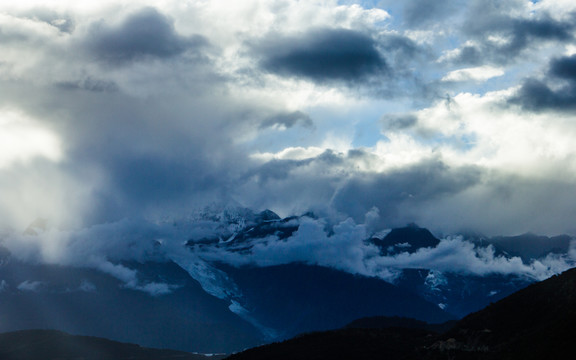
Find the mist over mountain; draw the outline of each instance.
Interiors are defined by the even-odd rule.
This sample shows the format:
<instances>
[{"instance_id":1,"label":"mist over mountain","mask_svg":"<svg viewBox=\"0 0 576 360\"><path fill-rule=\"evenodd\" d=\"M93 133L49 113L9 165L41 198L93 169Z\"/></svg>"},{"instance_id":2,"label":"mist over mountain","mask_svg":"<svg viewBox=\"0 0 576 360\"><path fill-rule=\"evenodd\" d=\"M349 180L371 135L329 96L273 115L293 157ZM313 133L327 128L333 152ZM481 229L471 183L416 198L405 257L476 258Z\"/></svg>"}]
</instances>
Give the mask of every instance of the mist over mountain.
<instances>
[{"instance_id":1,"label":"mist over mountain","mask_svg":"<svg viewBox=\"0 0 576 360\"><path fill-rule=\"evenodd\" d=\"M183 270L172 262L151 262L123 264L138 272L138 277L147 283L141 290L133 290L120 280L100 271L69 266L42 264L27 264L10 257L4 260L0 269L2 288L0 295L0 309L3 315L0 325L0 332L34 329L55 329L78 335L96 336L123 342L130 342L149 347L175 349L191 352L229 352L260 344L263 335L254 327L240 318L229 310L229 304L208 294ZM153 281L170 281L170 286Z\"/></svg>"},{"instance_id":2,"label":"mist over mountain","mask_svg":"<svg viewBox=\"0 0 576 360\"><path fill-rule=\"evenodd\" d=\"M4 331L43 328L137 343L146 346L205 352L230 352L272 341L286 339L304 332L337 329L359 318L373 316L404 316L434 323L460 318L535 282L565 270L574 265L571 237L567 236L552 238L529 235L509 238L498 238L452 236L437 238L428 230L411 223L407 227L373 231L368 224L356 224L351 218L336 222L311 213L283 218L269 210L258 212L235 206L217 207L213 206L179 219L173 218L155 222L132 219L76 231L52 229L46 221L36 221L23 232L6 234L2 240L0 309L6 314L0 328ZM522 253L511 255L515 247L522 251L523 238L528 238L539 256Z\"/></svg>"}]
</instances>

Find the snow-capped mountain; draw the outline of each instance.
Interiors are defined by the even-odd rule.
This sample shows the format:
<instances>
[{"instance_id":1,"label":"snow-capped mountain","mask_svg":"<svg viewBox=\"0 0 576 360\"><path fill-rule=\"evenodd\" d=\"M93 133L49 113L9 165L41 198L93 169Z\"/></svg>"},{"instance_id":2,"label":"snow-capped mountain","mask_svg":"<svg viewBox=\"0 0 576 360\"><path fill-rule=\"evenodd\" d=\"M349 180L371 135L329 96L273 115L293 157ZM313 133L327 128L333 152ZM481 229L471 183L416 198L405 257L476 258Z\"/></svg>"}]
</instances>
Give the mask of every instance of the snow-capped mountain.
<instances>
[{"instance_id":1,"label":"snow-capped mountain","mask_svg":"<svg viewBox=\"0 0 576 360\"><path fill-rule=\"evenodd\" d=\"M429 231L413 224L401 229L377 229L345 219L322 218L311 213L283 218L269 210L258 212L236 206L220 207L214 206L192 213L189 217L163 219L159 221L132 219L75 230L52 230L45 221L38 221L21 234L10 233L3 236L0 272L0 313L5 314L0 326L2 331L36 328L52 328L84 335L94 335L156 347L166 347L190 351L223 352L238 350L264 342L287 338L303 332L341 327L357 318L369 316L405 316L436 323L461 317L532 283L574 266L572 239L567 236L551 238L533 236L487 238L456 236L437 238Z\"/></svg>"},{"instance_id":2,"label":"snow-capped mountain","mask_svg":"<svg viewBox=\"0 0 576 360\"><path fill-rule=\"evenodd\" d=\"M403 228L381 230L370 234L365 226L343 222L333 225L311 213L282 219L268 210L259 214L251 214L241 222L243 226L236 227L218 240L190 239L186 244L194 252L201 253L203 258L239 267L264 268L295 263L324 266L352 273L381 278L397 286L415 293L457 317L476 311L538 280L542 280L574 265L573 240L570 236L564 235L550 238L531 234L509 237L454 236L438 239L429 230L411 224ZM238 210L232 214L227 210L218 219L237 219ZM232 224L241 223L236 220Z\"/></svg>"}]
</instances>

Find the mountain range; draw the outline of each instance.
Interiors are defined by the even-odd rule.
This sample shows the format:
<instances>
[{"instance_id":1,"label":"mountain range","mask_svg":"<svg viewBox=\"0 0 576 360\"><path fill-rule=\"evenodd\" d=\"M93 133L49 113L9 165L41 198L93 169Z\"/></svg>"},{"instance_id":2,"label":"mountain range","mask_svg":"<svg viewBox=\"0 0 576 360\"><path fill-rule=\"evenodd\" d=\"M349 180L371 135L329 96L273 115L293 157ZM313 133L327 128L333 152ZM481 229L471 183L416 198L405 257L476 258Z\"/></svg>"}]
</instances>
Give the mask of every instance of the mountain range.
<instances>
[{"instance_id":1,"label":"mountain range","mask_svg":"<svg viewBox=\"0 0 576 360\"><path fill-rule=\"evenodd\" d=\"M133 220L72 232L60 232L50 228L42 221L36 222L20 235L5 235L0 244L0 332L34 329L53 329L86 336L95 336L152 347L204 353L230 353L270 342L286 340L302 333L339 329L360 318L379 316L400 316L436 324L461 318L572 265L572 238L564 235L551 238L529 234L512 237L459 236L437 237L427 229L411 224L403 228L376 231L363 224L355 224L348 220L334 221L318 217L312 213L282 218L270 210L259 212L237 207L209 208L183 219L167 219L156 222ZM23 251L20 244L39 242L66 235L65 244L53 258L31 257L41 251Z\"/></svg>"}]
</instances>

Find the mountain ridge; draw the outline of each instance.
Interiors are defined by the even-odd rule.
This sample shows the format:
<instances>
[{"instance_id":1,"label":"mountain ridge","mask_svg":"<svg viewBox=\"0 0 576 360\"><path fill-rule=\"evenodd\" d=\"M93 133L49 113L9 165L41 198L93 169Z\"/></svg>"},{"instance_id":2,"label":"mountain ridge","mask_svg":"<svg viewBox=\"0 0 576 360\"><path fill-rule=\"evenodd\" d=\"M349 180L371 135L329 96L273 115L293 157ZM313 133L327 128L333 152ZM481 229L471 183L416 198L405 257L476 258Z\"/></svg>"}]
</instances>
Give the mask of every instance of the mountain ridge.
<instances>
[{"instance_id":1,"label":"mountain ridge","mask_svg":"<svg viewBox=\"0 0 576 360\"><path fill-rule=\"evenodd\" d=\"M576 267L561 274L527 287L499 301L452 324L445 324L449 329L440 334L426 324L409 319L393 318L359 319L356 323L369 322L369 326L349 326L344 329L307 334L282 342L255 348L230 356L230 360L292 359L311 360L362 358L366 360L388 358L408 360L439 360L443 359L462 360L526 360L548 358L565 358L576 355L572 340L576 335Z\"/></svg>"}]
</instances>

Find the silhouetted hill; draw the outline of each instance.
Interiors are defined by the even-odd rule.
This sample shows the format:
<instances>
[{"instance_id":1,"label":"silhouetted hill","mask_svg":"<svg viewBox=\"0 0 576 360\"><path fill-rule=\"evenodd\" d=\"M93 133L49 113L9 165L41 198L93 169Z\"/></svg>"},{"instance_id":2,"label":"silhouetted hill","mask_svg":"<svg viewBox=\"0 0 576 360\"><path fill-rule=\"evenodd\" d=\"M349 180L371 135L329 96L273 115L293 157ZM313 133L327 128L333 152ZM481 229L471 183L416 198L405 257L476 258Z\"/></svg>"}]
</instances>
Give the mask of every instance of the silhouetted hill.
<instances>
[{"instance_id":1,"label":"silhouetted hill","mask_svg":"<svg viewBox=\"0 0 576 360\"><path fill-rule=\"evenodd\" d=\"M244 352L230 356L227 360L324 360L351 360L355 359L370 360L392 359L397 360L406 359L409 355L414 354L415 349L427 345L434 334L422 329L390 328L388 329L347 329L307 334L293 339L248 350Z\"/></svg>"},{"instance_id":2,"label":"silhouetted hill","mask_svg":"<svg viewBox=\"0 0 576 360\"><path fill-rule=\"evenodd\" d=\"M576 269L571 269L560 275L530 286L490 306L459 321L455 327L443 335L441 340L435 343L431 348L448 350L456 354L477 353L478 359L534 359L571 358L566 355L576 356L574 341L576 337Z\"/></svg>"},{"instance_id":3,"label":"silhouetted hill","mask_svg":"<svg viewBox=\"0 0 576 360\"><path fill-rule=\"evenodd\" d=\"M450 321L439 324L430 324L426 322L410 318L394 316L393 317L381 316L376 316L374 317L368 317L355 320L348 324L345 328L372 329L401 328L416 329L420 329L437 333L442 333L454 327L457 321Z\"/></svg>"},{"instance_id":4,"label":"silhouetted hill","mask_svg":"<svg viewBox=\"0 0 576 360\"><path fill-rule=\"evenodd\" d=\"M574 342L576 335L576 268L559 275L530 286L459 321L449 330L440 336L427 329L414 329L424 324L410 319L384 318L361 319L353 323L371 327L392 325L405 327L375 328L349 328L328 332L308 334L294 339L253 349L231 356L230 360L283 359L373 359L434 360L446 359L459 360L497 360L568 359L576 357Z\"/></svg>"},{"instance_id":5,"label":"silhouetted hill","mask_svg":"<svg viewBox=\"0 0 576 360\"><path fill-rule=\"evenodd\" d=\"M53 359L64 360L119 360L123 359L142 360L165 360L169 359L188 360L220 360L224 356L206 356L171 350L145 348L134 344L116 342L102 338L70 335L63 332L51 330L27 330L0 334L0 360L49 360Z\"/></svg>"}]
</instances>

